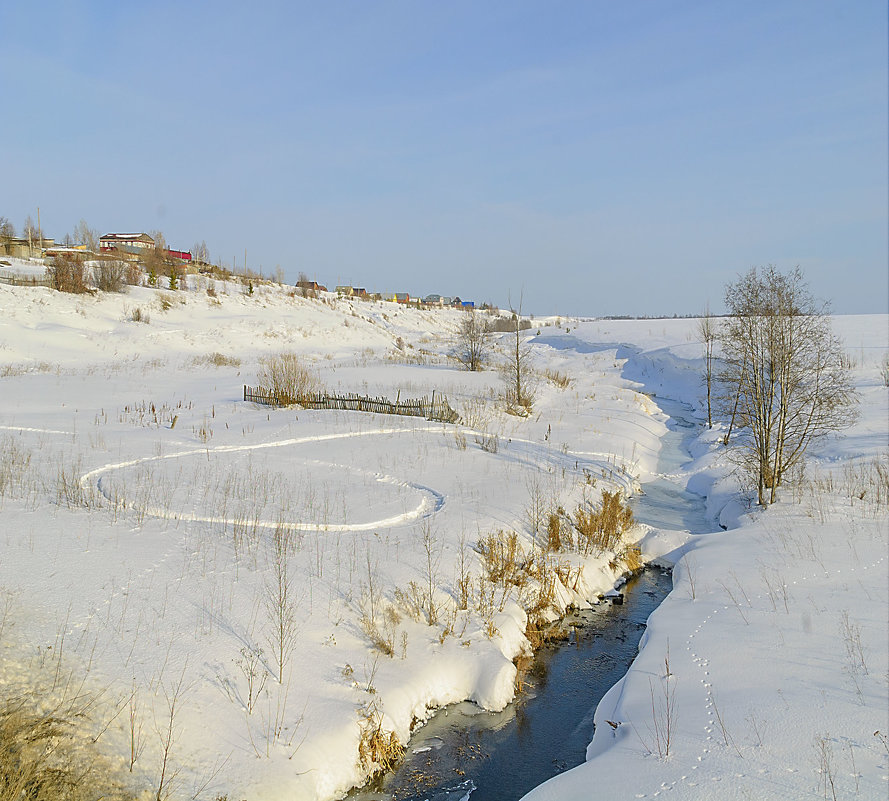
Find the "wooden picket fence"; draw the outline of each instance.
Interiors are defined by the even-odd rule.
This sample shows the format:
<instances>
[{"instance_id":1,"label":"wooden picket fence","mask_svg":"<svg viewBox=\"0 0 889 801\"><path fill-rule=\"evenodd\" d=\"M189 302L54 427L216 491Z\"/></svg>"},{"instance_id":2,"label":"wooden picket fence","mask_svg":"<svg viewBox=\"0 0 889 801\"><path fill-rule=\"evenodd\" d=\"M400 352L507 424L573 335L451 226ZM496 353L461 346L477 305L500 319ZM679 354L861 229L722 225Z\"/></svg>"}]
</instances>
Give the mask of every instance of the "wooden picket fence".
<instances>
[{"instance_id":1,"label":"wooden picket fence","mask_svg":"<svg viewBox=\"0 0 889 801\"><path fill-rule=\"evenodd\" d=\"M400 395L395 401L382 397L373 398L356 394L334 395L323 393L311 393L295 398L279 394L261 387L251 387L244 385L244 400L267 405L278 406L298 405L310 409L330 409L421 417L432 420L450 423L459 421L459 415L450 406L445 396L433 392L432 396L418 399L400 399Z\"/></svg>"},{"instance_id":2,"label":"wooden picket fence","mask_svg":"<svg viewBox=\"0 0 889 801\"><path fill-rule=\"evenodd\" d=\"M52 287L52 281L44 276L30 275L25 275L13 273L6 273L4 272L0 274L0 283L16 286L35 286Z\"/></svg>"}]
</instances>

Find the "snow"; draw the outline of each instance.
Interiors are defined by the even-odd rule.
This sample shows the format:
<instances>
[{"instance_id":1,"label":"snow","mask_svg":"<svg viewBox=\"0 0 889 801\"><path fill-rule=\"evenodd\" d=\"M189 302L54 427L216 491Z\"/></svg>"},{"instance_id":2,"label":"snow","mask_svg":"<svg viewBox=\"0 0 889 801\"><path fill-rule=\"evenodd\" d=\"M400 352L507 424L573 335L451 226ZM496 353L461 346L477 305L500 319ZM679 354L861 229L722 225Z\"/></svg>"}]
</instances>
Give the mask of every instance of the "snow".
<instances>
[{"instance_id":1,"label":"snow","mask_svg":"<svg viewBox=\"0 0 889 801\"><path fill-rule=\"evenodd\" d=\"M489 608L456 609L461 560L477 581L482 569L472 545L487 533L515 529L529 550L534 500L571 507L607 487L632 492L656 473L666 419L657 399L670 396L700 406L699 347L693 340L694 321L537 321L528 334L536 364L571 376L567 390L540 378L533 415L525 420L503 413L497 372L467 373L450 356L462 312L336 298L304 299L287 288L255 281L252 295L240 283L189 276L186 292L134 287L125 295L69 296L41 287L0 286L0 451L13 476L0 467L0 589L9 611L0 630L0 687L60 693L59 673L71 674L98 698L90 730L136 790L156 792L169 702L181 681L173 728L174 798L317 799L337 798L368 775L358 756L363 720L373 720L403 743L434 708L467 699L495 711L513 699L517 656L529 648L518 592ZM818 789L815 737L829 738L835 780L869 798L886 794L887 754L872 732L887 732L886 512L840 493L849 463L862 466L887 451L887 393L877 367L887 345L885 316L838 318L862 393L860 421L842 437L820 446L810 471L834 474L834 489L784 501L763 514L747 508L714 432L703 431L693 444L693 459L671 478L706 496L715 533L700 535L638 527L644 557L674 563L675 590L652 617L635 666L599 705L588 762L532 792L530 798L579 798L594 781L605 797L712 797L718 779L720 797L805 797ZM459 427L388 415L264 408L241 400L242 384L255 384L260 358L287 350L303 355L330 390L412 397L442 392L465 418ZM287 566L296 617L295 641L279 684L270 641L274 541L283 531L291 542ZM591 603L622 580L608 557L573 557L579 580L556 588L562 606ZM668 643L677 721L668 757L651 753L651 689L661 687ZM395 594L409 591L432 584L439 620L413 619ZM376 651L361 624L371 604L381 632L392 639L392 656ZM867 670L853 669L841 630L860 634ZM131 767L132 732L141 733L141 749ZM247 665L252 657L257 667L252 698ZM133 322L135 308L151 322Z\"/></svg>"}]
</instances>

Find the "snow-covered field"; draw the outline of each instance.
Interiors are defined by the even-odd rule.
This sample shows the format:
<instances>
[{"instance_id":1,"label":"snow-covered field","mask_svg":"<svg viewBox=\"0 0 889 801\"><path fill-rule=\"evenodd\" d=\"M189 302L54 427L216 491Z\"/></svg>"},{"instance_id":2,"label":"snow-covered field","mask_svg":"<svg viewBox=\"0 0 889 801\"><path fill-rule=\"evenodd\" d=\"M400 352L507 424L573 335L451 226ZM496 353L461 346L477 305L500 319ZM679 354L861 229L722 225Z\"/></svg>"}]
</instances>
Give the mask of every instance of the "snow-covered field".
<instances>
[{"instance_id":1,"label":"snow-covered field","mask_svg":"<svg viewBox=\"0 0 889 801\"><path fill-rule=\"evenodd\" d=\"M387 303L304 299L277 285L243 286L191 276L187 292L132 287L126 295L70 296L39 287L0 286L0 644L0 682L8 695L26 688L49 700L81 688L96 698L84 727L134 788L154 797L161 782L174 798L329 799L362 782L371 768L360 756L372 739L404 741L434 707L466 699L499 710L512 699L533 585L510 589L486 583L475 543L486 535L515 530L528 557L545 538L543 511L597 499L602 488L630 492L654 473L666 420L656 398L671 397L700 406L699 354L692 321L543 321L527 332L536 366L569 376L567 388L540 375L533 415L525 420L504 413L498 372L468 373L451 356L461 311L408 309ZM840 797L884 798L887 787L887 509L873 503L872 462L887 459L887 391L878 372L887 344L887 317L839 318L861 394L861 420L840 438L820 445L808 469L814 485L763 513L748 510L714 432L701 429L693 459L675 479L708 496L709 511L728 531L700 536L636 529L645 557L676 561L675 590L653 617L634 669L600 704L589 762L540 788L531 797L581 798L595 785L604 797L801 798L820 796L828 771ZM404 398L443 393L464 418L459 426L363 413L274 409L242 401L242 384L255 384L261 358L287 351L303 355L329 390ZM556 606L582 605L613 587L624 568L610 556L564 555L567 568L555 587ZM657 741L668 716L671 724L669 755Z\"/></svg>"}]
</instances>

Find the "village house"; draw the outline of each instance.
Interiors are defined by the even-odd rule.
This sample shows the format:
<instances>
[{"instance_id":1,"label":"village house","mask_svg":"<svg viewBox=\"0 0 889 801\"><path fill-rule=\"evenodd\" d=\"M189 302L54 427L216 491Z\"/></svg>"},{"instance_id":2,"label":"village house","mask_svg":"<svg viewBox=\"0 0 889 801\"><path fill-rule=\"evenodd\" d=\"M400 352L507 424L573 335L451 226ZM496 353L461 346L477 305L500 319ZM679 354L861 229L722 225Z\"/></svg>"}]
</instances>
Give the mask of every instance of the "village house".
<instances>
[{"instance_id":1,"label":"village house","mask_svg":"<svg viewBox=\"0 0 889 801\"><path fill-rule=\"evenodd\" d=\"M155 240L146 233L111 233L101 236L99 242L100 252L113 252L139 256L155 248Z\"/></svg>"},{"instance_id":2,"label":"village house","mask_svg":"<svg viewBox=\"0 0 889 801\"><path fill-rule=\"evenodd\" d=\"M301 289L316 293L321 291L325 292L328 291L326 286L322 285L315 281L301 280L296 282L295 286L300 289Z\"/></svg>"},{"instance_id":3,"label":"village house","mask_svg":"<svg viewBox=\"0 0 889 801\"><path fill-rule=\"evenodd\" d=\"M29 241L29 238L10 237L0 243L0 247L4 255L15 258L27 259L33 256L41 256L43 252L41 249L41 242L43 249L52 248L55 244L55 239L45 237Z\"/></svg>"},{"instance_id":4,"label":"village house","mask_svg":"<svg viewBox=\"0 0 889 801\"><path fill-rule=\"evenodd\" d=\"M87 250L86 245L80 244L62 245L46 247L44 252L45 256L50 257L64 256L83 260L93 255Z\"/></svg>"},{"instance_id":5,"label":"village house","mask_svg":"<svg viewBox=\"0 0 889 801\"><path fill-rule=\"evenodd\" d=\"M104 253L112 253L118 256L134 260L141 256L145 256L156 247L155 240L145 232L140 233L112 233L103 235L99 241L99 250ZM166 257L183 262L191 262L193 258L191 252L168 248L163 251Z\"/></svg>"},{"instance_id":6,"label":"village house","mask_svg":"<svg viewBox=\"0 0 889 801\"><path fill-rule=\"evenodd\" d=\"M347 297L367 298L368 294L365 288L346 285L334 287L337 294Z\"/></svg>"}]
</instances>

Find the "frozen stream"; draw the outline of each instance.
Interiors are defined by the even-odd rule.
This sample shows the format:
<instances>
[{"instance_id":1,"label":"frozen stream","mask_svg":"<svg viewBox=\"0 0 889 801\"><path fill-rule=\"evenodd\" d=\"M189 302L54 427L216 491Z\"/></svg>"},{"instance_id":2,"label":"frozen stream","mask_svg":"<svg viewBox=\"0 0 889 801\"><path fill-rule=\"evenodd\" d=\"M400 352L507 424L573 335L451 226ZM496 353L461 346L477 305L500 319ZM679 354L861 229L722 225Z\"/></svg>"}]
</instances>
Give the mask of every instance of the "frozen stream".
<instances>
[{"instance_id":1,"label":"frozen stream","mask_svg":"<svg viewBox=\"0 0 889 801\"><path fill-rule=\"evenodd\" d=\"M488 713L467 702L440 711L414 735L399 769L348 795L356 801L380 801L391 799L418 801L455 801L472 797L470 801L513 801L556 774L582 762L593 732L593 713L600 699L625 673L635 656L648 617L672 588L670 574L650 567L631 579L624 587L624 605L603 604L567 619L570 638L539 650L528 678L531 688L501 713ZM636 519L655 527L702 533L713 529L706 517L702 498L685 491L670 479L689 457L683 443L695 425L684 405L658 398L660 407L671 416L659 459L659 477L643 486L644 490L632 503Z\"/></svg>"}]
</instances>

